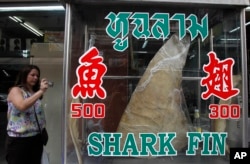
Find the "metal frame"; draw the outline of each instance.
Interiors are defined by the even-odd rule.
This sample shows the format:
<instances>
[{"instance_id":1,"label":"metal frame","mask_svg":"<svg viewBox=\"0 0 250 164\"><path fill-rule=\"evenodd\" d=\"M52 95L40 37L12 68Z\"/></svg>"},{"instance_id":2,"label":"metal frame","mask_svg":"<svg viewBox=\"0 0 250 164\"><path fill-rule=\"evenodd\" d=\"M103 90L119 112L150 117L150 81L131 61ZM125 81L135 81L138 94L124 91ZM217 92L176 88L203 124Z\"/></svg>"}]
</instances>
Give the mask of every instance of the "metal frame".
<instances>
[{"instance_id":1,"label":"metal frame","mask_svg":"<svg viewBox=\"0 0 250 164\"><path fill-rule=\"evenodd\" d=\"M92 3L103 3L101 4L108 3L141 3L164 3L181 4L189 4L190 6L190 3L195 4L213 5L229 5L244 6L248 6L249 4L249 0L104 0L106 1L100 0L62 0L58 0L61 1L63 3L74 3L81 4Z\"/></svg>"},{"instance_id":2,"label":"metal frame","mask_svg":"<svg viewBox=\"0 0 250 164\"><path fill-rule=\"evenodd\" d=\"M69 73L71 62L71 38L71 23L72 13L71 6L70 4L66 4L65 23L64 45L64 52L63 71L63 93L62 97L63 101L62 117L63 122L62 123L62 149L62 163L66 164L67 160L67 153L66 151L67 147L66 142L67 144L67 129L68 121L66 118L67 114L68 102L68 98L69 92L68 87L70 77L68 76L70 75Z\"/></svg>"},{"instance_id":3,"label":"metal frame","mask_svg":"<svg viewBox=\"0 0 250 164\"><path fill-rule=\"evenodd\" d=\"M242 88L248 88L247 63L246 65L247 59L247 53L246 40L246 36L245 19L245 9L241 10L240 20L241 24L240 27L241 25L241 56L242 76ZM242 110L243 118L243 126L242 139L243 143L242 144L243 147L248 147L248 89L242 89L242 100L244 100L242 106L243 112Z\"/></svg>"}]
</instances>

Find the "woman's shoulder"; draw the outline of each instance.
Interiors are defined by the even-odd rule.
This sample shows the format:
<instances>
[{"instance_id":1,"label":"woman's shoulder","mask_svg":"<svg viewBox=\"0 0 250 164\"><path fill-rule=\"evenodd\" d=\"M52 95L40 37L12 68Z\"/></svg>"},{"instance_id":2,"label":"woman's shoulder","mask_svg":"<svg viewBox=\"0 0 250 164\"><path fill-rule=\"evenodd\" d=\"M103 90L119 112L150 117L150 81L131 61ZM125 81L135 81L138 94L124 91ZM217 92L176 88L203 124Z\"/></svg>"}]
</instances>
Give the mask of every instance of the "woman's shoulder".
<instances>
[{"instance_id":1,"label":"woman's shoulder","mask_svg":"<svg viewBox=\"0 0 250 164\"><path fill-rule=\"evenodd\" d=\"M20 94L24 95L24 90L21 88L17 86L13 86L15 87L10 88L8 96L8 98L13 96L20 95Z\"/></svg>"},{"instance_id":2,"label":"woman's shoulder","mask_svg":"<svg viewBox=\"0 0 250 164\"><path fill-rule=\"evenodd\" d=\"M15 87L11 87L9 91L9 93L14 92L22 92L23 89L17 86L13 86Z\"/></svg>"}]
</instances>

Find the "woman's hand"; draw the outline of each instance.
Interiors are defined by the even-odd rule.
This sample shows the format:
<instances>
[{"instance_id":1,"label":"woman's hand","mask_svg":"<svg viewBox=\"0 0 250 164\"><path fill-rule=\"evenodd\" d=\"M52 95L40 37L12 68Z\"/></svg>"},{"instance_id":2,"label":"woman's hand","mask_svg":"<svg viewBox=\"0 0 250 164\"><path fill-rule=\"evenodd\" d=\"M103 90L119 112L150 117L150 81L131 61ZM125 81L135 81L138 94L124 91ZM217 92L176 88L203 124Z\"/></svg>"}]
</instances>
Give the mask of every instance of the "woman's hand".
<instances>
[{"instance_id":1,"label":"woman's hand","mask_svg":"<svg viewBox=\"0 0 250 164\"><path fill-rule=\"evenodd\" d=\"M41 79L40 86L40 90L42 90L44 92L48 89L49 85L48 84L48 80L46 78L42 78L44 79Z\"/></svg>"}]
</instances>

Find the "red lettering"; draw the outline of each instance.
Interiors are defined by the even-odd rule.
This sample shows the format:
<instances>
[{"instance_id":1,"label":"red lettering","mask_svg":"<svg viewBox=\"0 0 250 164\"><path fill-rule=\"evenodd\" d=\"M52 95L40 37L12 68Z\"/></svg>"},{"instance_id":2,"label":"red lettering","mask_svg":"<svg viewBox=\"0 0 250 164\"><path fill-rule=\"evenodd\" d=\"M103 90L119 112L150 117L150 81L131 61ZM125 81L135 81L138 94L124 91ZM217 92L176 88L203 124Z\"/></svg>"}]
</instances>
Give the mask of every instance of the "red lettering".
<instances>
[{"instance_id":1,"label":"red lettering","mask_svg":"<svg viewBox=\"0 0 250 164\"><path fill-rule=\"evenodd\" d=\"M105 116L105 105L101 103L99 104L100 103L96 104L95 105L95 118L104 118Z\"/></svg>"},{"instance_id":2,"label":"red lettering","mask_svg":"<svg viewBox=\"0 0 250 164\"><path fill-rule=\"evenodd\" d=\"M93 118L93 104L89 103L84 103L83 106L82 114L83 118Z\"/></svg>"},{"instance_id":3,"label":"red lettering","mask_svg":"<svg viewBox=\"0 0 250 164\"><path fill-rule=\"evenodd\" d=\"M82 103L84 104L78 103L71 103L71 118L98 118L96 119L104 118L105 116L105 104L101 103L91 104L93 103Z\"/></svg>"},{"instance_id":4,"label":"red lettering","mask_svg":"<svg viewBox=\"0 0 250 164\"><path fill-rule=\"evenodd\" d=\"M216 104L212 104L208 106L210 107L209 108L211 112L210 111L209 118L211 119L215 119L219 118L218 105Z\"/></svg>"},{"instance_id":5,"label":"red lettering","mask_svg":"<svg viewBox=\"0 0 250 164\"><path fill-rule=\"evenodd\" d=\"M236 104L232 104L231 107L231 118L234 119L239 119L240 117L240 105Z\"/></svg>"},{"instance_id":6,"label":"red lettering","mask_svg":"<svg viewBox=\"0 0 250 164\"><path fill-rule=\"evenodd\" d=\"M81 103L71 103L71 118L80 118L81 116L81 105L82 107Z\"/></svg>"},{"instance_id":7,"label":"red lettering","mask_svg":"<svg viewBox=\"0 0 250 164\"><path fill-rule=\"evenodd\" d=\"M230 118L229 113L230 113L229 109L230 111L229 107L231 106L227 105L221 105L220 108L221 112L220 110L221 114L220 113L221 117L222 118L226 118L224 119Z\"/></svg>"},{"instance_id":8,"label":"red lettering","mask_svg":"<svg viewBox=\"0 0 250 164\"><path fill-rule=\"evenodd\" d=\"M202 99L206 100L211 96L213 95L221 99L226 100L227 100L232 97L237 95L239 93L239 89L235 88L234 87L232 82L234 81L232 79L233 75L233 66L235 62L233 58L227 58L224 60L220 60L217 56L215 52L212 51L207 54L209 57L209 62L208 64L203 66L203 70L208 74L206 77L202 78L200 83L202 87L203 86L204 86L208 89L206 91L202 93L201 98L202 96Z\"/></svg>"},{"instance_id":9,"label":"red lettering","mask_svg":"<svg viewBox=\"0 0 250 164\"><path fill-rule=\"evenodd\" d=\"M209 118L212 119L230 119L228 118L235 119L239 119L240 117L240 105L236 104L229 105L225 104L220 105L216 104L211 104L209 107L210 111Z\"/></svg>"}]
</instances>

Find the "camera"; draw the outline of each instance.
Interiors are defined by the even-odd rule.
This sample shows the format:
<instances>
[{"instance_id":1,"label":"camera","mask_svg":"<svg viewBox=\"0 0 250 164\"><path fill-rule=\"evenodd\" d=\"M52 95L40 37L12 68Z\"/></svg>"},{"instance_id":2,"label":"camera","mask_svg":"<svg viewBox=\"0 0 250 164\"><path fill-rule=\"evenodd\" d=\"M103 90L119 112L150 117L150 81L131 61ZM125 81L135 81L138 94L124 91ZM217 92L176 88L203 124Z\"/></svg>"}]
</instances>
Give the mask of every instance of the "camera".
<instances>
[{"instance_id":1,"label":"camera","mask_svg":"<svg viewBox=\"0 0 250 164\"><path fill-rule=\"evenodd\" d=\"M50 81L48 81L48 85L49 87L53 87L54 86L54 82Z\"/></svg>"}]
</instances>

